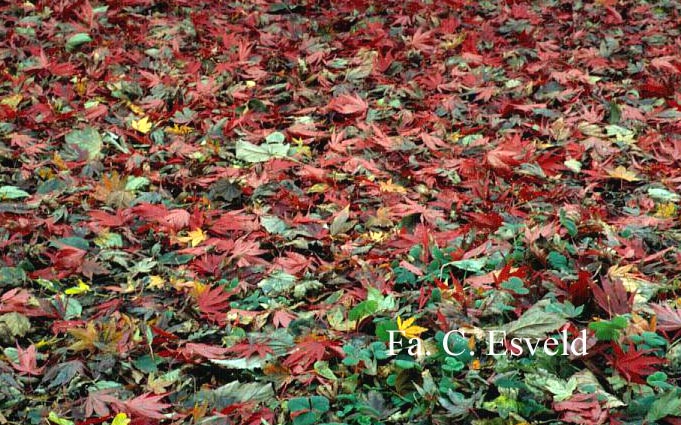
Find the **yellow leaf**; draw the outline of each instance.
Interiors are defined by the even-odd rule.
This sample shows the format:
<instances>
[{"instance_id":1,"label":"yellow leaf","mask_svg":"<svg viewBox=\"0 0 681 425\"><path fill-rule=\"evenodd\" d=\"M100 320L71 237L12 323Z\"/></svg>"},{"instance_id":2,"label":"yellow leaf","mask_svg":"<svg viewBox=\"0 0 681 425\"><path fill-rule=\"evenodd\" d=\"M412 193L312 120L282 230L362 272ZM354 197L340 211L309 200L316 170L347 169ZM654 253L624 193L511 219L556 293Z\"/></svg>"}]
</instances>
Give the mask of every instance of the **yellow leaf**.
<instances>
[{"instance_id":1,"label":"yellow leaf","mask_svg":"<svg viewBox=\"0 0 681 425\"><path fill-rule=\"evenodd\" d=\"M178 124L174 124L173 127L167 127L165 128L165 132L172 134L179 135L186 135L192 132L192 128L186 125L182 125L178 126Z\"/></svg>"},{"instance_id":2,"label":"yellow leaf","mask_svg":"<svg viewBox=\"0 0 681 425\"><path fill-rule=\"evenodd\" d=\"M188 236L182 237L177 238L178 241L184 243L189 243L190 247L195 247L205 240L206 240L206 234L199 228L192 231L188 232Z\"/></svg>"},{"instance_id":3,"label":"yellow leaf","mask_svg":"<svg viewBox=\"0 0 681 425\"><path fill-rule=\"evenodd\" d=\"M69 288L64 291L65 294L70 295L79 295L87 292L90 290L90 286L85 283L81 280L79 280L77 286Z\"/></svg>"},{"instance_id":4,"label":"yellow leaf","mask_svg":"<svg viewBox=\"0 0 681 425\"><path fill-rule=\"evenodd\" d=\"M410 318L404 321L398 316L397 323L398 329L404 337L409 339L416 338L422 333L428 330L428 329L413 324L416 318Z\"/></svg>"},{"instance_id":5,"label":"yellow leaf","mask_svg":"<svg viewBox=\"0 0 681 425\"><path fill-rule=\"evenodd\" d=\"M669 203L663 203L658 205L657 210L655 214L656 217L665 218L670 218L676 216L676 207L674 203L668 202Z\"/></svg>"},{"instance_id":6,"label":"yellow leaf","mask_svg":"<svg viewBox=\"0 0 681 425\"><path fill-rule=\"evenodd\" d=\"M637 181L641 180L636 176L636 173L625 169L623 166L619 166L613 170L608 170L607 173L610 177L630 182Z\"/></svg>"},{"instance_id":7,"label":"yellow leaf","mask_svg":"<svg viewBox=\"0 0 681 425\"><path fill-rule=\"evenodd\" d=\"M381 182L379 183L379 187L381 192L396 193L400 193L402 194L407 193L407 190L402 186L393 183L391 178L386 182Z\"/></svg>"},{"instance_id":8,"label":"yellow leaf","mask_svg":"<svg viewBox=\"0 0 681 425\"><path fill-rule=\"evenodd\" d=\"M307 193L322 193L326 192L329 188L329 186L325 183L318 183L307 189Z\"/></svg>"},{"instance_id":9,"label":"yellow leaf","mask_svg":"<svg viewBox=\"0 0 681 425\"><path fill-rule=\"evenodd\" d=\"M390 234L385 232L377 231L369 231L368 236L371 241L379 243L382 242L390 236Z\"/></svg>"},{"instance_id":10,"label":"yellow leaf","mask_svg":"<svg viewBox=\"0 0 681 425\"><path fill-rule=\"evenodd\" d=\"M246 87L251 88L255 87L257 83L255 81L251 80L247 80L246 83L245 81Z\"/></svg>"},{"instance_id":11,"label":"yellow leaf","mask_svg":"<svg viewBox=\"0 0 681 425\"><path fill-rule=\"evenodd\" d=\"M131 124L133 129L137 130L138 131L143 134L147 134L151 129L152 128L152 124L149 120L147 116L144 117L138 120L133 120Z\"/></svg>"},{"instance_id":12,"label":"yellow leaf","mask_svg":"<svg viewBox=\"0 0 681 425\"><path fill-rule=\"evenodd\" d=\"M162 289L165 283L165 280L161 277L157 275L153 275L149 276L149 283L147 284L147 288L150 289Z\"/></svg>"},{"instance_id":13,"label":"yellow leaf","mask_svg":"<svg viewBox=\"0 0 681 425\"><path fill-rule=\"evenodd\" d=\"M16 110L18 104L22 101L23 97L21 94L13 94L15 95L8 96L4 98L0 102L0 104L8 106L13 110Z\"/></svg>"},{"instance_id":14,"label":"yellow leaf","mask_svg":"<svg viewBox=\"0 0 681 425\"><path fill-rule=\"evenodd\" d=\"M136 105L131 102L128 102L127 105L131 111L137 115L142 116L144 115L144 110L140 107Z\"/></svg>"},{"instance_id":15,"label":"yellow leaf","mask_svg":"<svg viewBox=\"0 0 681 425\"><path fill-rule=\"evenodd\" d=\"M128 417L126 413L122 412L116 415L111 423L111 425L127 425L132 421Z\"/></svg>"}]
</instances>

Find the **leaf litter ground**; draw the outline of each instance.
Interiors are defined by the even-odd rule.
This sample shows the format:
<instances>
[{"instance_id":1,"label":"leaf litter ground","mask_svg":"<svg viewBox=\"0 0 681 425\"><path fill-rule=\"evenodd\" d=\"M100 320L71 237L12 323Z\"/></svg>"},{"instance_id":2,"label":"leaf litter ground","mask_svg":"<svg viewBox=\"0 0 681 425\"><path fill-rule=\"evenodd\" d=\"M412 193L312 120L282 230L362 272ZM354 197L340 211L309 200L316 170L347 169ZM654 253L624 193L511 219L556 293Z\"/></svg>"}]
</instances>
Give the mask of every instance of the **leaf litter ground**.
<instances>
[{"instance_id":1,"label":"leaf litter ground","mask_svg":"<svg viewBox=\"0 0 681 425\"><path fill-rule=\"evenodd\" d=\"M680 262L681 114L681 3L674 1L388 1L212 2L123 0L119 1L8 2L1 5L0 181L0 423L136 425L162 423L241 424L368 424L681 423ZM587 356L486 355L487 331L504 330L511 336L541 338L587 331ZM389 355L388 345L391 331L421 342L429 353ZM464 329L467 335L447 338L450 355L442 347L446 331Z\"/></svg>"}]
</instances>

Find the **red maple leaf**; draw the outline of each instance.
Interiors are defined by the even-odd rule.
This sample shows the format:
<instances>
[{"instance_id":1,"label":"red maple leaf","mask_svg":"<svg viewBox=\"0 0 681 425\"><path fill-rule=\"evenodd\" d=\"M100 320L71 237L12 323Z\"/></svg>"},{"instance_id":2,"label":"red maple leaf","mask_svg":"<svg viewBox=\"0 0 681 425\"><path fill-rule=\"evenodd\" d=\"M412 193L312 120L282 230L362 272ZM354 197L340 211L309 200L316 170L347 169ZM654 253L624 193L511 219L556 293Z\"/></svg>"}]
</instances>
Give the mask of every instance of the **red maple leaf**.
<instances>
[{"instance_id":1,"label":"red maple leaf","mask_svg":"<svg viewBox=\"0 0 681 425\"><path fill-rule=\"evenodd\" d=\"M589 280L589 285L592 290L594 298L599 306L611 316L630 313L633 305L634 294L628 295L624 286L619 279L611 280L606 277L602 277L601 282L602 288Z\"/></svg>"},{"instance_id":2,"label":"red maple leaf","mask_svg":"<svg viewBox=\"0 0 681 425\"><path fill-rule=\"evenodd\" d=\"M196 298L197 306L205 319L211 320L223 326L226 321L226 313L230 306L229 299L234 293L233 291L225 291L224 287L219 286L215 288L206 288L199 292Z\"/></svg>"},{"instance_id":3,"label":"red maple leaf","mask_svg":"<svg viewBox=\"0 0 681 425\"><path fill-rule=\"evenodd\" d=\"M492 232L496 231L503 223L503 218L499 214L494 212L488 213L476 213L473 212L465 214L477 228L486 229Z\"/></svg>"},{"instance_id":4,"label":"red maple leaf","mask_svg":"<svg viewBox=\"0 0 681 425\"><path fill-rule=\"evenodd\" d=\"M101 417L110 416L110 411L109 406L114 406L114 409L118 411L123 411L125 408L122 401L115 396L117 389L113 388L114 389L106 389L98 391L90 391L85 401L85 413L88 418L95 413Z\"/></svg>"},{"instance_id":5,"label":"red maple leaf","mask_svg":"<svg viewBox=\"0 0 681 425\"><path fill-rule=\"evenodd\" d=\"M295 314L288 312L284 310L276 310L273 314L272 319L273 325L278 328L281 327L286 328L292 320L296 318Z\"/></svg>"},{"instance_id":6,"label":"red maple leaf","mask_svg":"<svg viewBox=\"0 0 681 425\"><path fill-rule=\"evenodd\" d=\"M368 104L362 98L355 94L355 95L344 94L331 100L327 107L329 109L345 115L364 113L368 108Z\"/></svg>"},{"instance_id":7,"label":"red maple leaf","mask_svg":"<svg viewBox=\"0 0 681 425\"><path fill-rule=\"evenodd\" d=\"M146 393L134 398L123 402L125 409L133 416L138 416L149 419L166 419L168 415L161 412L164 409L172 406L169 404L160 402L161 399L165 397L165 395L151 395L150 393Z\"/></svg>"},{"instance_id":8,"label":"red maple leaf","mask_svg":"<svg viewBox=\"0 0 681 425\"><path fill-rule=\"evenodd\" d=\"M647 350L637 351L633 345L630 345L626 354L618 344L613 343L613 348L614 356L608 356L609 363L614 367L630 382L643 384L646 382L644 377L656 372L655 366L667 364L667 360L652 356L646 356L652 350Z\"/></svg>"},{"instance_id":9,"label":"red maple leaf","mask_svg":"<svg viewBox=\"0 0 681 425\"><path fill-rule=\"evenodd\" d=\"M227 348L201 343L187 343L182 347L177 349L175 353L179 354L187 360L192 360L201 357L208 359L219 359L224 358L225 353L229 351Z\"/></svg>"},{"instance_id":10,"label":"red maple leaf","mask_svg":"<svg viewBox=\"0 0 681 425\"><path fill-rule=\"evenodd\" d=\"M587 302L590 296L589 291L589 286L591 282L590 273L584 270L580 270L578 273L578 280L572 283L568 287L568 293L571 301L575 306L579 306Z\"/></svg>"},{"instance_id":11,"label":"red maple leaf","mask_svg":"<svg viewBox=\"0 0 681 425\"><path fill-rule=\"evenodd\" d=\"M14 288L4 293L0 299L0 313L16 312L31 317L48 316L48 314L42 309L40 305L37 306L33 304L38 304L37 300L25 289L21 288Z\"/></svg>"},{"instance_id":12,"label":"red maple leaf","mask_svg":"<svg viewBox=\"0 0 681 425\"><path fill-rule=\"evenodd\" d=\"M255 216L247 214L243 214L241 209L234 211L230 211L224 214L212 223L210 230L220 235L228 235L230 232L239 231L249 232L257 230L259 226Z\"/></svg>"},{"instance_id":13,"label":"red maple leaf","mask_svg":"<svg viewBox=\"0 0 681 425\"><path fill-rule=\"evenodd\" d=\"M677 309L669 307L670 306L659 304L651 304L650 306L656 314L657 325L657 329L663 331L673 331L681 329L681 311Z\"/></svg>"},{"instance_id":14,"label":"red maple leaf","mask_svg":"<svg viewBox=\"0 0 681 425\"><path fill-rule=\"evenodd\" d=\"M553 409L557 412L561 413L561 420L568 423L583 425L599 425L605 423L608 416L608 412L602 408L597 398L594 394L575 394L569 400L558 402L553 404Z\"/></svg>"},{"instance_id":15,"label":"red maple leaf","mask_svg":"<svg viewBox=\"0 0 681 425\"><path fill-rule=\"evenodd\" d=\"M232 346L227 349L230 352L238 356L243 358L247 358L252 357L256 352L260 358L264 358L268 354L274 354L270 346L263 342L242 342L244 343L239 343Z\"/></svg>"},{"instance_id":16,"label":"red maple leaf","mask_svg":"<svg viewBox=\"0 0 681 425\"><path fill-rule=\"evenodd\" d=\"M13 362L11 363L15 370L21 373L19 374L37 375L41 375L45 367L37 367L37 353L35 345L31 344L28 348L24 350L18 344L17 346L18 364Z\"/></svg>"},{"instance_id":17,"label":"red maple leaf","mask_svg":"<svg viewBox=\"0 0 681 425\"><path fill-rule=\"evenodd\" d=\"M93 210L88 213L93 220L93 224L97 226L114 228L124 226L132 217L129 210L118 210L115 215L110 214L104 211L97 210Z\"/></svg>"},{"instance_id":18,"label":"red maple leaf","mask_svg":"<svg viewBox=\"0 0 681 425\"><path fill-rule=\"evenodd\" d=\"M334 353L340 357L344 356L340 343L335 341L330 340L323 336L315 335L307 335L299 340L287 358L283 362L284 366L289 367L295 373L301 373L309 369L310 366L316 362L322 360L328 355Z\"/></svg>"}]
</instances>

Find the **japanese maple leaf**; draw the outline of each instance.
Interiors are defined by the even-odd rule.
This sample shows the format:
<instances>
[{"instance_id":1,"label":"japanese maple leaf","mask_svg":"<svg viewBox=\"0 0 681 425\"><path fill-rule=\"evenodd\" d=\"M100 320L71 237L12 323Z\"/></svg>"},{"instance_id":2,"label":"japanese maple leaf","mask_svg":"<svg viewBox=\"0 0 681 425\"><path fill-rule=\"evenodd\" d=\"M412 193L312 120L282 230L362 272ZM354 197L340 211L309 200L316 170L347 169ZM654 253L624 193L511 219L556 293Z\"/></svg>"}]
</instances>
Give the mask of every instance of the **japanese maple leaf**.
<instances>
[{"instance_id":1,"label":"japanese maple leaf","mask_svg":"<svg viewBox=\"0 0 681 425\"><path fill-rule=\"evenodd\" d=\"M432 39L433 33L432 31L423 31L422 28L418 28L412 37L410 41L410 45L417 50L428 53L434 49L429 43Z\"/></svg>"},{"instance_id":2,"label":"japanese maple leaf","mask_svg":"<svg viewBox=\"0 0 681 425\"><path fill-rule=\"evenodd\" d=\"M634 298L634 294L628 295L624 286L620 279L611 280L604 276L601 280L601 287L590 281L589 284L592 290L594 298L601 308L612 316L625 314L631 312Z\"/></svg>"},{"instance_id":3,"label":"japanese maple leaf","mask_svg":"<svg viewBox=\"0 0 681 425\"><path fill-rule=\"evenodd\" d=\"M35 345L31 344L28 348L24 350L17 344L17 351L18 359L19 363L11 363L15 370L21 373L19 374L37 375L41 375L45 367L37 367L37 359L36 355L37 353Z\"/></svg>"},{"instance_id":4,"label":"japanese maple leaf","mask_svg":"<svg viewBox=\"0 0 681 425\"><path fill-rule=\"evenodd\" d=\"M230 352L242 358L247 358L252 357L256 352L260 358L264 358L268 354L274 354L270 346L263 342L242 342L244 343L239 343L232 346L227 349Z\"/></svg>"},{"instance_id":5,"label":"japanese maple leaf","mask_svg":"<svg viewBox=\"0 0 681 425\"><path fill-rule=\"evenodd\" d=\"M221 235L226 235L232 232L238 231L249 232L257 230L259 226L255 216L247 214L243 214L243 210L238 210L234 211L229 211L213 222L210 228L211 231Z\"/></svg>"},{"instance_id":6,"label":"japanese maple leaf","mask_svg":"<svg viewBox=\"0 0 681 425\"><path fill-rule=\"evenodd\" d=\"M657 329L663 331L673 331L681 329L681 312L679 309L668 307L670 306L659 304L651 304L650 306L656 314L657 325Z\"/></svg>"},{"instance_id":7,"label":"japanese maple leaf","mask_svg":"<svg viewBox=\"0 0 681 425\"><path fill-rule=\"evenodd\" d=\"M402 217L413 214L420 214L422 223L424 221L435 225L438 219L444 220L444 214L442 211L429 208L407 198L404 199L404 204L395 205L391 207L391 213L393 216Z\"/></svg>"},{"instance_id":8,"label":"japanese maple leaf","mask_svg":"<svg viewBox=\"0 0 681 425\"><path fill-rule=\"evenodd\" d=\"M288 312L284 310L276 310L273 314L272 319L273 325L277 328L281 327L286 328L292 320L296 318L295 314Z\"/></svg>"},{"instance_id":9,"label":"japanese maple leaf","mask_svg":"<svg viewBox=\"0 0 681 425\"><path fill-rule=\"evenodd\" d=\"M486 161L492 168L500 171L511 172L513 168L521 163L520 161L516 159L520 152L515 148L501 146L487 152L486 157Z\"/></svg>"},{"instance_id":10,"label":"japanese maple leaf","mask_svg":"<svg viewBox=\"0 0 681 425\"><path fill-rule=\"evenodd\" d=\"M420 136L423 142L431 151L435 151L439 149L448 149L449 145L439 138L440 137L433 136L427 133L421 133Z\"/></svg>"},{"instance_id":11,"label":"japanese maple leaf","mask_svg":"<svg viewBox=\"0 0 681 425\"><path fill-rule=\"evenodd\" d=\"M20 288L14 288L4 293L0 299L0 313L16 312L31 317L46 316L48 315L40 306L38 302L26 289Z\"/></svg>"},{"instance_id":12,"label":"japanese maple leaf","mask_svg":"<svg viewBox=\"0 0 681 425\"><path fill-rule=\"evenodd\" d=\"M589 271L581 270L578 273L578 280L572 283L568 287L568 292L571 301L574 305L578 306L584 304L589 300L590 296L589 291L589 287L591 280Z\"/></svg>"},{"instance_id":13,"label":"japanese maple leaf","mask_svg":"<svg viewBox=\"0 0 681 425\"><path fill-rule=\"evenodd\" d=\"M197 296L196 299L197 306L204 317L221 325L225 323L226 319L226 313L230 306L229 299L233 294L233 292L228 292L222 287L219 286L215 288L206 288L200 291Z\"/></svg>"},{"instance_id":14,"label":"japanese maple leaf","mask_svg":"<svg viewBox=\"0 0 681 425\"><path fill-rule=\"evenodd\" d=\"M238 267L247 267L256 264L266 264L266 262L258 256L268 252L265 250L261 249L258 241L254 240L247 240L243 238L235 240L231 255L229 258L230 261L235 260Z\"/></svg>"},{"instance_id":15,"label":"japanese maple leaf","mask_svg":"<svg viewBox=\"0 0 681 425\"><path fill-rule=\"evenodd\" d=\"M345 357L343 351L339 342L333 341L328 339L324 336L316 335L307 335L299 340L287 358L283 362L284 366L291 368L295 372L300 373L309 369L312 364L323 359L332 352L341 357Z\"/></svg>"},{"instance_id":16,"label":"japanese maple leaf","mask_svg":"<svg viewBox=\"0 0 681 425\"><path fill-rule=\"evenodd\" d=\"M167 414L162 413L161 411L171 406L170 404L160 402L161 399L165 397L165 395L151 395L149 392L135 398L123 402L125 408L131 416L138 416L149 419L167 419Z\"/></svg>"},{"instance_id":17,"label":"japanese maple leaf","mask_svg":"<svg viewBox=\"0 0 681 425\"><path fill-rule=\"evenodd\" d=\"M630 382L643 384L647 381L643 378L658 371L655 366L667 364L667 360L652 356L646 356L652 350L645 350L637 351L633 345L630 345L626 354L618 344L613 343L613 350L614 356L608 356L609 363L614 367Z\"/></svg>"},{"instance_id":18,"label":"japanese maple leaf","mask_svg":"<svg viewBox=\"0 0 681 425\"><path fill-rule=\"evenodd\" d=\"M208 359L219 359L224 358L224 355L229 351L227 348L216 346L200 343L186 343L182 348L177 349L177 353L181 355L188 360L198 357L202 357Z\"/></svg>"},{"instance_id":19,"label":"japanese maple leaf","mask_svg":"<svg viewBox=\"0 0 681 425\"><path fill-rule=\"evenodd\" d=\"M110 414L110 410L109 406L113 406L115 411L122 411L126 409L122 401L117 398L115 394L118 389L112 388L114 389L107 389L96 391L90 391L85 401L85 413L88 418L95 413L101 417L107 416Z\"/></svg>"},{"instance_id":20,"label":"japanese maple leaf","mask_svg":"<svg viewBox=\"0 0 681 425\"><path fill-rule=\"evenodd\" d=\"M331 100L327 106L328 109L335 111L341 114L348 115L363 113L368 109L368 103L357 95L344 94Z\"/></svg>"},{"instance_id":21,"label":"japanese maple leaf","mask_svg":"<svg viewBox=\"0 0 681 425\"><path fill-rule=\"evenodd\" d=\"M293 252L287 252L285 257L279 257L275 259L273 269L279 269L284 271L287 273L294 275L303 271L309 268L314 268L311 257Z\"/></svg>"},{"instance_id":22,"label":"japanese maple leaf","mask_svg":"<svg viewBox=\"0 0 681 425\"><path fill-rule=\"evenodd\" d=\"M607 411L601 408L600 404L594 394L575 394L569 400L558 402L553 404L553 408L556 412L561 413L561 420L568 423L583 425L599 425L605 423L608 417Z\"/></svg>"},{"instance_id":23,"label":"japanese maple leaf","mask_svg":"<svg viewBox=\"0 0 681 425\"><path fill-rule=\"evenodd\" d=\"M499 214L494 212L488 213L475 213L471 212L466 214L469 219L473 222L476 227L492 231L496 231L503 223L503 218Z\"/></svg>"},{"instance_id":24,"label":"japanese maple leaf","mask_svg":"<svg viewBox=\"0 0 681 425\"><path fill-rule=\"evenodd\" d=\"M175 231L180 230L185 227L189 224L190 215L187 211L180 209L174 209L169 211L164 216L157 219L159 223Z\"/></svg>"},{"instance_id":25,"label":"japanese maple leaf","mask_svg":"<svg viewBox=\"0 0 681 425\"><path fill-rule=\"evenodd\" d=\"M190 215L186 210L178 209L168 210L166 207L145 203L135 206L131 211L136 215L147 220L152 220L165 227L173 231L178 231L185 227L189 224Z\"/></svg>"}]
</instances>

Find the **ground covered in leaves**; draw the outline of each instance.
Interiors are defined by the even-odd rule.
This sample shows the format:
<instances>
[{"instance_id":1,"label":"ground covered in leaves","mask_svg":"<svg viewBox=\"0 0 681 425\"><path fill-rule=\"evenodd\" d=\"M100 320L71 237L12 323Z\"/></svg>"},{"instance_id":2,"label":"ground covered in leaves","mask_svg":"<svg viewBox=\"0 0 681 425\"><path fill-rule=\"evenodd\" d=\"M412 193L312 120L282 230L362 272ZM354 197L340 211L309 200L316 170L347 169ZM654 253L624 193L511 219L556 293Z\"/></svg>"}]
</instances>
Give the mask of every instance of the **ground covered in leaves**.
<instances>
[{"instance_id":1,"label":"ground covered in leaves","mask_svg":"<svg viewBox=\"0 0 681 425\"><path fill-rule=\"evenodd\" d=\"M0 423L73 425L182 423L213 424L358 424L681 423L680 267L681 109L681 4L677 1L350 1L253 2L38 0L0 5L0 345ZM499 330L516 337L546 338L564 331L575 337L586 328L588 356L486 355L486 331ZM390 330L399 330L397 340L417 339L429 353L387 355ZM443 348L444 333L453 328L468 332L448 339L449 356Z\"/></svg>"}]
</instances>

